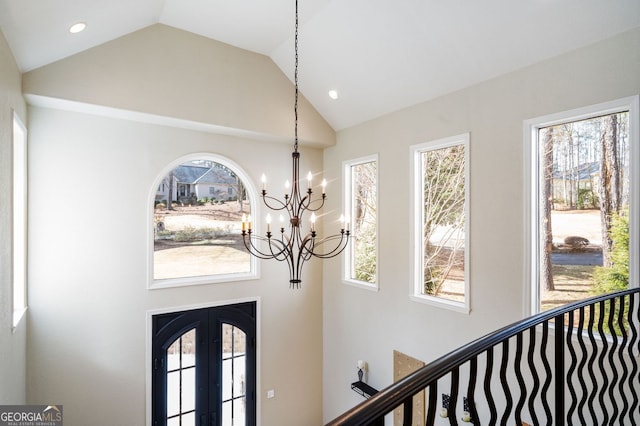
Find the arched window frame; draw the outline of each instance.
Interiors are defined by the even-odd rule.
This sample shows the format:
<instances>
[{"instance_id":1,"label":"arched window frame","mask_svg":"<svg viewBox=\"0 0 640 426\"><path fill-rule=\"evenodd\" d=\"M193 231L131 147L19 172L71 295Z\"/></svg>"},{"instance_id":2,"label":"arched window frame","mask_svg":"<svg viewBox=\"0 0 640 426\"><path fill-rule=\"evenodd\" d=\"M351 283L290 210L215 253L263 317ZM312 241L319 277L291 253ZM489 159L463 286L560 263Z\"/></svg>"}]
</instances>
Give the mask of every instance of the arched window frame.
<instances>
[{"instance_id":1,"label":"arched window frame","mask_svg":"<svg viewBox=\"0 0 640 426\"><path fill-rule=\"evenodd\" d=\"M250 256L250 272L241 273L210 275L161 279L154 279L154 226L155 198L158 187L164 178L171 170L184 163L195 160L209 160L223 165L233 171L235 175L239 177L243 183L247 192L247 197L251 207L251 215L258 218L260 213L257 201L257 191L252 179L238 164L226 157L211 153L201 152L187 155L176 159L164 167L157 176L150 187L147 203L147 225L148 235L147 239L148 275L148 289L156 289L241 281L259 278L259 263L254 256Z\"/></svg>"}]
</instances>

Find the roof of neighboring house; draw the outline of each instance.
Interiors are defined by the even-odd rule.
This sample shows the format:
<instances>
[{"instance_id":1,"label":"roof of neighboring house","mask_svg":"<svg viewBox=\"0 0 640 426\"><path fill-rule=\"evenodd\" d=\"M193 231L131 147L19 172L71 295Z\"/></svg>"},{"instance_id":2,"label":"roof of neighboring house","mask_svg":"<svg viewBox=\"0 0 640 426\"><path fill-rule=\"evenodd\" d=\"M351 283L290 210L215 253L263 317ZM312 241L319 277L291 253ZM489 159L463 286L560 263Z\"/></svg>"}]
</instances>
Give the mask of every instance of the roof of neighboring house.
<instances>
[{"instance_id":1,"label":"roof of neighboring house","mask_svg":"<svg viewBox=\"0 0 640 426\"><path fill-rule=\"evenodd\" d=\"M215 167L211 168L207 167L187 165L181 165L172 170L179 183L196 184L236 184L236 179L229 172L223 169Z\"/></svg>"},{"instance_id":2,"label":"roof of neighboring house","mask_svg":"<svg viewBox=\"0 0 640 426\"><path fill-rule=\"evenodd\" d=\"M579 165L579 166L572 169L563 170L554 170L553 175L553 179L562 179L564 175L564 177L570 177L574 179L583 180L587 180L595 175L599 174L599 162L592 162Z\"/></svg>"},{"instance_id":3,"label":"roof of neighboring house","mask_svg":"<svg viewBox=\"0 0 640 426\"><path fill-rule=\"evenodd\" d=\"M185 165L181 165L172 170L178 182L183 183L187 183L191 184L194 183L210 169L205 167Z\"/></svg>"},{"instance_id":4,"label":"roof of neighboring house","mask_svg":"<svg viewBox=\"0 0 640 426\"><path fill-rule=\"evenodd\" d=\"M193 183L200 183L223 184L236 184L236 178L229 173L229 172L219 168L213 168L210 169Z\"/></svg>"}]
</instances>

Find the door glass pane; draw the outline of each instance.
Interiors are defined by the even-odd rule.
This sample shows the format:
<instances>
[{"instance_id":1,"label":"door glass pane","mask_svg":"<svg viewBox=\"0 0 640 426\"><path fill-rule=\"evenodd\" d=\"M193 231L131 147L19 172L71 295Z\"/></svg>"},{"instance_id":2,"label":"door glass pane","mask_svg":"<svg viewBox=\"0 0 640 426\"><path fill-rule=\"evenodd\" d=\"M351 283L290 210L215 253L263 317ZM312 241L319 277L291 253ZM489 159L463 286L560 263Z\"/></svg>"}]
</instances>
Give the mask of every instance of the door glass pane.
<instances>
[{"instance_id":1,"label":"door glass pane","mask_svg":"<svg viewBox=\"0 0 640 426\"><path fill-rule=\"evenodd\" d=\"M223 324L222 329L223 340L222 367L222 414L223 426L238 426L246 424L245 413L245 401L246 359L246 335L241 329L229 324Z\"/></svg>"},{"instance_id":2,"label":"door glass pane","mask_svg":"<svg viewBox=\"0 0 640 426\"><path fill-rule=\"evenodd\" d=\"M195 424L195 391L196 387L195 378L195 329L191 329L182 335L171 344L166 353L167 367L167 425L178 425L182 426Z\"/></svg>"}]
</instances>

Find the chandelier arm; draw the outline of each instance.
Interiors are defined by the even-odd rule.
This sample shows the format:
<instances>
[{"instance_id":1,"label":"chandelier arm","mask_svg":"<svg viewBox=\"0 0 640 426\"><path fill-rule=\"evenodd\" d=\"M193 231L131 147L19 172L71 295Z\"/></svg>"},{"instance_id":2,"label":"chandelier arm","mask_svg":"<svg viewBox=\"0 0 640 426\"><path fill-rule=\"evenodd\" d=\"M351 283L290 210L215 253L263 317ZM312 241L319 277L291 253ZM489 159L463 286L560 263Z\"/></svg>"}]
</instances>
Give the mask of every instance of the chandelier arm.
<instances>
[{"instance_id":1,"label":"chandelier arm","mask_svg":"<svg viewBox=\"0 0 640 426\"><path fill-rule=\"evenodd\" d=\"M290 206L291 200L289 196L285 194L285 202L282 201L272 196L266 195L266 190L262 190L262 198L265 205L270 209L276 211L286 210ZM271 204L268 200L273 202L276 204Z\"/></svg>"},{"instance_id":2,"label":"chandelier arm","mask_svg":"<svg viewBox=\"0 0 640 426\"><path fill-rule=\"evenodd\" d=\"M278 240L260 236L254 235L250 232L243 232L243 242L246 248L250 253L256 257L263 259L268 259L285 260L278 257L282 256L287 251L288 247ZM254 241L262 241L266 242L270 249L270 253L264 252L258 248ZM282 249L278 251L274 252L273 248L275 243L282 245Z\"/></svg>"},{"instance_id":3,"label":"chandelier arm","mask_svg":"<svg viewBox=\"0 0 640 426\"><path fill-rule=\"evenodd\" d=\"M349 241L350 235L349 230L336 235L329 236L319 240L315 242L315 247L319 248L326 243L339 239L339 240L336 246L328 252L322 253L312 252L313 256L318 258L325 259L334 257L340 254L346 247Z\"/></svg>"}]
</instances>

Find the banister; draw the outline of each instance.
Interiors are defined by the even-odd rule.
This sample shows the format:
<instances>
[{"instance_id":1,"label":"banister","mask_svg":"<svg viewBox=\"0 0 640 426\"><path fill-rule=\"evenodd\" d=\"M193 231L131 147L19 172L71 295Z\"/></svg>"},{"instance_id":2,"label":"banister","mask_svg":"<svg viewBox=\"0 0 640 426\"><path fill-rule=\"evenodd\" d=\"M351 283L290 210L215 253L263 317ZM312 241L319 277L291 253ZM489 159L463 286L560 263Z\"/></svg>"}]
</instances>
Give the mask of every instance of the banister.
<instances>
[{"instance_id":1,"label":"banister","mask_svg":"<svg viewBox=\"0 0 640 426\"><path fill-rule=\"evenodd\" d=\"M473 359L479 355L488 351L497 345L541 324L555 320L555 338L552 343L562 347L564 343L564 317L567 313L613 299L630 295L640 292L639 288L633 288L590 298L534 315L501 328L454 350L419 369L413 373L383 389L369 399L347 411L327 424L327 426L347 426L366 425L375 421L400 406L408 399L457 368ZM556 402L555 410L556 414L556 425L564 425L564 385L561 380L556 380L555 392L562 397ZM564 373L564 350L556 350L555 371L556 377L562 377Z\"/></svg>"}]
</instances>

